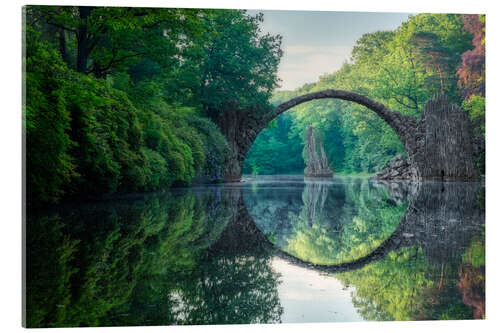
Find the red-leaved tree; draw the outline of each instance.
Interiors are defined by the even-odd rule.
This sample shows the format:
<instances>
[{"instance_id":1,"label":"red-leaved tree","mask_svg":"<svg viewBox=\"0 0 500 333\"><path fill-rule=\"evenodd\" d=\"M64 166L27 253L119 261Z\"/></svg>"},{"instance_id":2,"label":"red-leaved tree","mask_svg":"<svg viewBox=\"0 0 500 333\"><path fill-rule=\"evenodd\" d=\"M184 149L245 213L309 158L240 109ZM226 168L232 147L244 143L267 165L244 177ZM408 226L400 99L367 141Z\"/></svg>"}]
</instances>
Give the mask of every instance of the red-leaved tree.
<instances>
[{"instance_id":1,"label":"red-leaved tree","mask_svg":"<svg viewBox=\"0 0 500 333\"><path fill-rule=\"evenodd\" d=\"M462 62L457 71L459 78L459 83L464 100L468 100L472 95L485 96L485 20L484 15L463 15L462 18L465 30L473 35L473 42L474 49L466 51L462 55Z\"/></svg>"}]
</instances>

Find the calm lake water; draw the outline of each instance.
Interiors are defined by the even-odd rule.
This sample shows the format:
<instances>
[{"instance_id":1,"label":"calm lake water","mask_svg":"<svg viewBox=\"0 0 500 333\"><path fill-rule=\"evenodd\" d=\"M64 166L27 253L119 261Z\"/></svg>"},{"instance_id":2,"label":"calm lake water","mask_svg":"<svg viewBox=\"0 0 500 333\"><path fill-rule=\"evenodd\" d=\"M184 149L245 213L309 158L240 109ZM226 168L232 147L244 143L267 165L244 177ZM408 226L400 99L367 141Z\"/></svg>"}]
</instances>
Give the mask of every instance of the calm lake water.
<instances>
[{"instance_id":1,"label":"calm lake water","mask_svg":"<svg viewBox=\"0 0 500 333\"><path fill-rule=\"evenodd\" d=\"M483 319L485 311L485 270L484 185L477 183L383 183L354 178L336 178L326 181L304 181L302 176L260 176L255 178L245 177L243 183L194 187L104 201L64 205L28 215L26 230L26 322L29 327L158 325L399 320L460 319Z\"/></svg>"}]
</instances>

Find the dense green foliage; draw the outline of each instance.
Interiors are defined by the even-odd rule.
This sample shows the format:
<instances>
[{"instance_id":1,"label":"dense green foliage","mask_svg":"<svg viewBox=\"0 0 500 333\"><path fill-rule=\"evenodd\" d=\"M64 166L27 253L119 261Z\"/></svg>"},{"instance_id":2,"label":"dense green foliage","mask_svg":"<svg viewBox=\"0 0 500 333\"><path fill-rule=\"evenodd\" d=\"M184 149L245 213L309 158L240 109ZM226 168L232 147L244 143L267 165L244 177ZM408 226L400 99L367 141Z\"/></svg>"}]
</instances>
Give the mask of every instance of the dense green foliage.
<instances>
[{"instance_id":1,"label":"dense green foliage","mask_svg":"<svg viewBox=\"0 0 500 333\"><path fill-rule=\"evenodd\" d=\"M302 173L305 166L301 153L302 147L302 143L300 138L296 136L290 138L289 134L292 129L293 121L290 113L286 113L271 123L257 138L247 156L243 169L243 174L279 174Z\"/></svg>"},{"instance_id":2,"label":"dense green foliage","mask_svg":"<svg viewBox=\"0 0 500 333\"><path fill-rule=\"evenodd\" d=\"M228 111L243 110L251 110L255 112L261 112L269 109L269 99L273 91L278 86L277 69L282 55L280 35L262 34L259 25L263 20L262 12L254 17L242 15L242 11L214 10L211 24L204 33L206 60L203 65L201 80L202 86L201 96L204 109L209 116L216 119L219 113Z\"/></svg>"},{"instance_id":3,"label":"dense green foliage","mask_svg":"<svg viewBox=\"0 0 500 333\"><path fill-rule=\"evenodd\" d=\"M225 139L212 120L217 120L218 114L232 108L269 109L269 96L277 83L276 71L281 54L281 36L261 35L259 25L263 19L262 15L251 16L240 10L216 10L98 7L28 6L25 32L26 66L26 104L25 113L28 201L33 203L56 202L62 198L75 195L93 195L116 192L152 190L175 185L188 185L195 181L220 181L230 152Z\"/></svg>"},{"instance_id":4,"label":"dense green foliage","mask_svg":"<svg viewBox=\"0 0 500 333\"><path fill-rule=\"evenodd\" d=\"M108 82L69 70L55 52L45 43L37 43L35 32L28 32L27 69L27 97L26 114L28 198L51 202L57 200L63 192L76 193L92 193L156 189L178 183L189 184L196 176L201 174L216 175L221 173L217 166L223 166L228 149L223 137L209 120L199 117L193 108L172 106L160 101L153 101L147 109L139 102L133 103L127 94L115 88ZM214 167L206 163L206 157L212 157Z\"/></svg>"},{"instance_id":5,"label":"dense green foliage","mask_svg":"<svg viewBox=\"0 0 500 333\"><path fill-rule=\"evenodd\" d=\"M411 17L394 31L380 31L363 35L356 43L353 49L351 60L334 73L322 76L318 82L307 84L293 91L276 91L271 102L276 105L296 96L326 89L340 89L358 92L374 99L393 109L408 115L419 116L427 100L437 93L445 93L454 102L462 106L468 111L478 133L484 132L484 17L476 15L432 14L421 14ZM249 152L244 172L255 171L268 174L295 172L296 161L292 168L283 170L283 166L276 164L274 169L262 158L262 152L280 148L280 153L272 154L277 158L281 152L292 152L300 150L294 146L301 143L306 126L310 124L323 133L325 149L328 158L334 170L341 173L373 173L384 167L388 161L397 154L404 154L404 150L394 131L374 113L357 104L336 100L315 100L295 107L286 115L279 117L291 117L292 125L288 124L289 120L277 122L284 128L264 130Z\"/></svg>"}]
</instances>

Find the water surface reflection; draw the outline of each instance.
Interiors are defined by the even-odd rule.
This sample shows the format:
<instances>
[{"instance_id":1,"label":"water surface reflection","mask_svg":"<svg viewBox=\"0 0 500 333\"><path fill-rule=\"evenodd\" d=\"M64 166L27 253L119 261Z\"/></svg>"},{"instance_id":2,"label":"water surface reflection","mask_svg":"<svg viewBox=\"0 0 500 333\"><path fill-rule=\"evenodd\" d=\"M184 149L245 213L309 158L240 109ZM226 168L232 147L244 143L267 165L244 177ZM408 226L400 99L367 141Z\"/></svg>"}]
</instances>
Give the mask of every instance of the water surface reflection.
<instances>
[{"instance_id":1,"label":"water surface reflection","mask_svg":"<svg viewBox=\"0 0 500 333\"><path fill-rule=\"evenodd\" d=\"M481 184L442 183L376 183L363 179L339 179L323 182L304 182L301 177L272 178L258 177L240 184L198 187L93 203L81 203L57 207L41 212L28 212L27 225L27 326L34 327L153 325L385 320L451 319L480 318L484 317L484 193Z\"/></svg>"}]
</instances>

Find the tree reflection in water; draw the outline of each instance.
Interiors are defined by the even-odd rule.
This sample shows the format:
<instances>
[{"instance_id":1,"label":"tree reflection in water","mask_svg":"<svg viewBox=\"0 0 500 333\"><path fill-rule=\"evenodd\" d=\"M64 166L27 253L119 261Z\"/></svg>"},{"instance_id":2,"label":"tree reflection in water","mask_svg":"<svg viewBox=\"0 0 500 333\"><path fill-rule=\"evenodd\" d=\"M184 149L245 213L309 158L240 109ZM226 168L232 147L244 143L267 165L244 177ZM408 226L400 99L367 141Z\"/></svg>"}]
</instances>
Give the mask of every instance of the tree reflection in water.
<instances>
[{"instance_id":1,"label":"tree reflection in water","mask_svg":"<svg viewBox=\"0 0 500 333\"><path fill-rule=\"evenodd\" d=\"M280 277L271 264L273 257L283 254L291 255L298 260L289 262L331 274L330 265L347 263L346 272L333 274L345 286L353 286L352 300L364 320L464 319L484 317L484 187L479 184L443 183L374 183L367 180L352 179L304 183L300 178L287 181L255 181L233 186L210 186L105 202L56 207L45 212L28 212L27 229L27 327L38 327L253 323L281 322L283 311L278 292ZM362 261L374 251L378 253L370 260ZM356 266L348 266L355 260L361 263Z\"/></svg>"},{"instance_id":2,"label":"tree reflection in water","mask_svg":"<svg viewBox=\"0 0 500 333\"><path fill-rule=\"evenodd\" d=\"M392 253L384 259L360 270L336 276L348 283L356 285L357 289L355 297L367 318L396 320L463 319L484 318L484 210L478 202L485 188L476 183L424 183L408 191L408 185L403 184L392 189L397 192L403 190L409 193L409 206L401 223L405 225L405 240L398 251ZM475 271L468 277L464 277L464 267L471 267L470 261L475 263ZM360 305L368 301L377 304L377 309ZM469 302L467 295L474 295ZM469 284L464 281L475 281Z\"/></svg>"},{"instance_id":3,"label":"tree reflection in water","mask_svg":"<svg viewBox=\"0 0 500 333\"><path fill-rule=\"evenodd\" d=\"M366 180L347 180L342 182L322 181L309 181L296 185L292 191L280 191L279 187L272 191L267 186L260 190L244 191L245 204L256 225L265 234L278 236L273 243L282 250L306 262L323 265L330 265L353 261L369 254L374 250L395 231L406 209L406 202L396 203L385 188L375 186ZM282 214L285 209L288 214Z\"/></svg>"},{"instance_id":4,"label":"tree reflection in water","mask_svg":"<svg viewBox=\"0 0 500 333\"><path fill-rule=\"evenodd\" d=\"M64 207L59 207L53 211L30 213L27 225L27 327L36 327L151 325L239 323L279 321L281 309L277 295L278 276L270 269L268 253L261 251L251 257L235 252L227 243L225 250L217 246L216 241L221 238L229 223L234 223L234 210L239 199L239 192L212 188L208 190L152 195L142 199Z\"/></svg>"}]
</instances>

